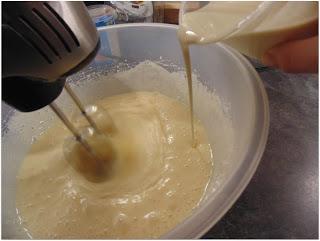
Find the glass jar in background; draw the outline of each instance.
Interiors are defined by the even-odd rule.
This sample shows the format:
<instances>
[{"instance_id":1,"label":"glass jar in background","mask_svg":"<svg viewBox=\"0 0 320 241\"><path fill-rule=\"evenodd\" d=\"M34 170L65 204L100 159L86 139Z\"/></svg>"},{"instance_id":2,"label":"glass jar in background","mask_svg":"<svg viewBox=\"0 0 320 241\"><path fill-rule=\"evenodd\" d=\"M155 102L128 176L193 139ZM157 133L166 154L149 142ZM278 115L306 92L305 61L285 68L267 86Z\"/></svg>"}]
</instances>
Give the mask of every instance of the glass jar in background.
<instances>
[{"instance_id":1,"label":"glass jar in background","mask_svg":"<svg viewBox=\"0 0 320 241\"><path fill-rule=\"evenodd\" d=\"M153 1L153 22L158 23L164 23L165 21L165 2L161 1Z\"/></svg>"}]
</instances>

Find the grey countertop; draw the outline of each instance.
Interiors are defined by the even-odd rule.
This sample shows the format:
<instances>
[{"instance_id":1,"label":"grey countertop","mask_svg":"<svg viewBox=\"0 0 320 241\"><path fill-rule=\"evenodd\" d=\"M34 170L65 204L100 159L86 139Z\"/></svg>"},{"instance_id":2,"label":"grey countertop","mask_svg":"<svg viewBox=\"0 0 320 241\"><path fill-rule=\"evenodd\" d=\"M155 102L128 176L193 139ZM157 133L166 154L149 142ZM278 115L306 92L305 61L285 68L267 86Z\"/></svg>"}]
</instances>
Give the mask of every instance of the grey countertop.
<instances>
[{"instance_id":1,"label":"grey countertop","mask_svg":"<svg viewBox=\"0 0 320 241\"><path fill-rule=\"evenodd\" d=\"M204 238L258 238L262 239L269 238L318 238L318 199L319 195L318 182L318 75L310 75L302 74L296 75L283 73L279 71L262 68L260 74L268 93L270 108L270 127L268 140L265 151L260 164L253 178L239 199L220 221L206 234Z\"/></svg>"}]
</instances>

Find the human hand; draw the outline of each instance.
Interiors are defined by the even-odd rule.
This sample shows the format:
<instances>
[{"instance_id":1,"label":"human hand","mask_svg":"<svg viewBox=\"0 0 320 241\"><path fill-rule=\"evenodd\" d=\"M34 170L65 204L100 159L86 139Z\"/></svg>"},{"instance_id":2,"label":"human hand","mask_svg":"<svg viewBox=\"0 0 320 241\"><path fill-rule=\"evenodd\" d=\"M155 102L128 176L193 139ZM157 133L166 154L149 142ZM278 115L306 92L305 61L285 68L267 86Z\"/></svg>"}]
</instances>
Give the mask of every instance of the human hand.
<instances>
[{"instance_id":1,"label":"human hand","mask_svg":"<svg viewBox=\"0 0 320 241\"><path fill-rule=\"evenodd\" d=\"M300 40L292 41L278 45L270 49L263 55L262 60L263 64L277 68L281 69L285 72L294 73L318 73L318 36L314 36L306 39Z\"/></svg>"}]
</instances>

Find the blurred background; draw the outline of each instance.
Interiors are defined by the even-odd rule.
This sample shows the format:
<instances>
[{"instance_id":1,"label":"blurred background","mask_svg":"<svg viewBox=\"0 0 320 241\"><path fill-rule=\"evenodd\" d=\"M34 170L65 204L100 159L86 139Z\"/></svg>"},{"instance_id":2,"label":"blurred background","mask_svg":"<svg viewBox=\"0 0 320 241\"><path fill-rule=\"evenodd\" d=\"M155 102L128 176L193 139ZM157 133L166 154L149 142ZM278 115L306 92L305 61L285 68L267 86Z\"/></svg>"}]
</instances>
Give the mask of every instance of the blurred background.
<instances>
[{"instance_id":1,"label":"blurred background","mask_svg":"<svg viewBox=\"0 0 320 241\"><path fill-rule=\"evenodd\" d=\"M97 27L105 26L109 25L125 23L142 22L154 22L163 23L178 24L178 19L180 4L182 2L176 1L169 2L161 1L120 1L91 1L85 3L89 10L91 16Z\"/></svg>"}]
</instances>

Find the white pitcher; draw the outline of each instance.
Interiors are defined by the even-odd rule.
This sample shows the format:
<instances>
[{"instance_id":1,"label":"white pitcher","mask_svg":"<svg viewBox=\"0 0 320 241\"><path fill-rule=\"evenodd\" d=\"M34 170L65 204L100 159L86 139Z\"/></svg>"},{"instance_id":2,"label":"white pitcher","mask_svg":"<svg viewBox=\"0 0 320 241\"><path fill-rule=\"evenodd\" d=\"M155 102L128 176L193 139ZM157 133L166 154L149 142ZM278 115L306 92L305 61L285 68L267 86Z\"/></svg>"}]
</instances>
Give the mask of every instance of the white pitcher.
<instances>
[{"instance_id":1,"label":"white pitcher","mask_svg":"<svg viewBox=\"0 0 320 241\"><path fill-rule=\"evenodd\" d=\"M185 2L181 8L179 20L181 30L188 32L188 42L191 43L203 44L215 42L224 42L244 54L248 56L260 59L266 50L278 44L290 41L313 36L317 34L318 14L318 2L299 2L295 1L281 2L248 2L236 1L220 2L214 1L212 2Z\"/></svg>"}]
</instances>

